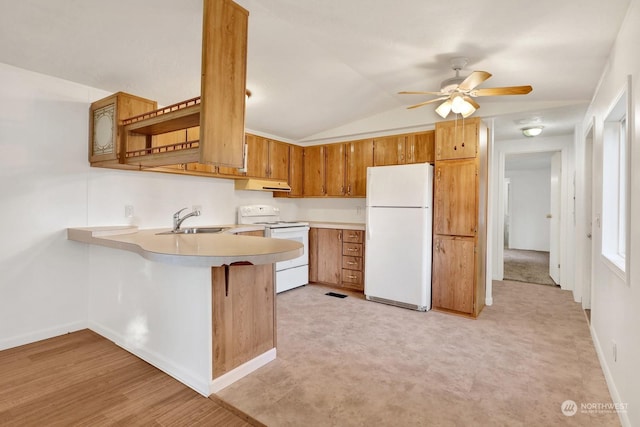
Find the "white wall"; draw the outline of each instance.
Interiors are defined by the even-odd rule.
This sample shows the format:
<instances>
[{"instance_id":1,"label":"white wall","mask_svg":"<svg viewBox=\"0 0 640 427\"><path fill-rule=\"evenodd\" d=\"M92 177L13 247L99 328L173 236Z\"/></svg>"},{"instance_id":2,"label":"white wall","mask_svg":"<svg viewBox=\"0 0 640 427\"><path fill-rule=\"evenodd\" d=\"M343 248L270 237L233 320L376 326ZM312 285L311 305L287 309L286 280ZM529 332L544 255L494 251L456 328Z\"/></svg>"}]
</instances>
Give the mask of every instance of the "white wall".
<instances>
[{"instance_id":1,"label":"white wall","mask_svg":"<svg viewBox=\"0 0 640 427\"><path fill-rule=\"evenodd\" d=\"M343 199L337 198L307 198L305 199L298 199L295 201L297 208L299 219L304 220L324 221L333 222L342 222L365 223L365 198L347 198Z\"/></svg>"},{"instance_id":2,"label":"white wall","mask_svg":"<svg viewBox=\"0 0 640 427\"><path fill-rule=\"evenodd\" d=\"M83 142L87 137L88 100L95 94L90 88L17 69L0 63L0 198L2 205L0 212L0 329L0 350L84 327L87 317L87 282L88 278L86 248L66 240L65 227L85 224L87 216L87 184L88 172L86 146Z\"/></svg>"},{"instance_id":3,"label":"white wall","mask_svg":"<svg viewBox=\"0 0 640 427\"><path fill-rule=\"evenodd\" d=\"M0 350L87 327L89 280L89 253L87 245L66 240L66 228L91 225L135 224L141 227L170 227L172 213L184 206L202 205L202 215L188 220L190 224L222 224L235 223L236 207L241 204L268 203L281 206L284 219L294 219L297 215L296 205L288 200L272 198L271 193L236 191L232 180L91 168L87 161L88 111L91 102L108 95L102 91L66 81L0 64L0 199L2 203L0 216ZM124 205L134 205L134 219L124 217Z\"/></svg>"},{"instance_id":4,"label":"white wall","mask_svg":"<svg viewBox=\"0 0 640 427\"><path fill-rule=\"evenodd\" d=\"M638 143L640 135L640 58L637 54L637 46L640 39L640 0L632 0L627 16L611 52L609 62L583 123L582 128L587 132L593 122L593 156L594 162L592 195L593 199L593 236L592 243L593 263L591 303L592 335L614 400L628 404L627 412L621 416L625 426L640 426L640 370L637 365L640 358L640 268L640 224L632 219L628 237L630 241L630 251L627 255L630 259L631 269L627 283L611 270L602 257L602 230L598 225L597 219L602 213L603 174L602 162L603 122L614 102L625 86L628 74L632 76L632 90L630 94L633 108L628 117L632 125L631 144L631 193L630 219L640 218L640 147ZM617 361L613 355L613 343L617 344ZM583 145L586 133L577 140ZM576 175L582 176L582 164ZM578 207L584 200L577 200ZM591 274L588 270L581 274Z\"/></svg>"},{"instance_id":5,"label":"white wall","mask_svg":"<svg viewBox=\"0 0 640 427\"><path fill-rule=\"evenodd\" d=\"M550 169L535 169L533 170L511 170L505 172L505 178L510 178L510 190L509 194L511 215L510 219L509 236L510 248L541 251L549 251L549 220L546 216L550 211Z\"/></svg>"}]
</instances>

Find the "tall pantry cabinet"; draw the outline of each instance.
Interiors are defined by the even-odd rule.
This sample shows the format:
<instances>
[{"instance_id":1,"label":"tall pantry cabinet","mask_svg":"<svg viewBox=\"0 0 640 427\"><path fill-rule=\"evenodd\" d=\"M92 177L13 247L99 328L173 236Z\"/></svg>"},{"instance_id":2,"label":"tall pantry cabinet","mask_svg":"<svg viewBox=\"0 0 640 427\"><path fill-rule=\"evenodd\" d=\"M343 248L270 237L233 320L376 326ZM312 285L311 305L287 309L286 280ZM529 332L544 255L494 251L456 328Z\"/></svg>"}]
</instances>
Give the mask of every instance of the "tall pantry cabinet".
<instances>
[{"instance_id":1,"label":"tall pantry cabinet","mask_svg":"<svg viewBox=\"0 0 640 427\"><path fill-rule=\"evenodd\" d=\"M487 172L487 126L478 118L472 118L436 123L434 179L434 197L432 293L432 307L437 310L446 311L476 318L484 306L486 283L486 214L488 177Z\"/></svg>"}]
</instances>

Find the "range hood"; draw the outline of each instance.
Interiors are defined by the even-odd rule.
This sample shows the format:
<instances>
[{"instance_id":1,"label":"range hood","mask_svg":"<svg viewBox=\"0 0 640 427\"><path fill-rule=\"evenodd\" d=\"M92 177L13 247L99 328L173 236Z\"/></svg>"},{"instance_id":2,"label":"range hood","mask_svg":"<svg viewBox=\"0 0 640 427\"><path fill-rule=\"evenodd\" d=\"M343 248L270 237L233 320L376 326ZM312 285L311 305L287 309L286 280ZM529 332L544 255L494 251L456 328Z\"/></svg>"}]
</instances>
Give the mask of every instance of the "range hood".
<instances>
[{"instance_id":1,"label":"range hood","mask_svg":"<svg viewBox=\"0 0 640 427\"><path fill-rule=\"evenodd\" d=\"M287 182L262 179L256 179L251 178L247 179L235 179L235 190L273 191L291 192L291 188Z\"/></svg>"}]
</instances>

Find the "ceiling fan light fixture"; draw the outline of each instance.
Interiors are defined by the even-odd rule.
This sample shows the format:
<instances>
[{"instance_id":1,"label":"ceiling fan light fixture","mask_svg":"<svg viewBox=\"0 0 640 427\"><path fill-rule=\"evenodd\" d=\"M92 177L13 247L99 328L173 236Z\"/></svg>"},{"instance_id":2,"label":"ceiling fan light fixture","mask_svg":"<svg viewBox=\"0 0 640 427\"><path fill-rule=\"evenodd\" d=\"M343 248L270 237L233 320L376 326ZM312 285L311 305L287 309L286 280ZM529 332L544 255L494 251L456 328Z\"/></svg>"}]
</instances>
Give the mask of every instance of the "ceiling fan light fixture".
<instances>
[{"instance_id":1,"label":"ceiling fan light fixture","mask_svg":"<svg viewBox=\"0 0 640 427\"><path fill-rule=\"evenodd\" d=\"M458 95L453 97L451 104L451 111L457 114L461 114L464 118L468 117L474 113L476 109L473 105L465 100L462 95Z\"/></svg>"},{"instance_id":2,"label":"ceiling fan light fixture","mask_svg":"<svg viewBox=\"0 0 640 427\"><path fill-rule=\"evenodd\" d=\"M441 116L443 119L447 117L451 110L451 107L452 103L450 99L444 102L439 106L435 110L437 114Z\"/></svg>"},{"instance_id":3,"label":"ceiling fan light fixture","mask_svg":"<svg viewBox=\"0 0 640 427\"><path fill-rule=\"evenodd\" d=\"M463 117L464 118L466 118L472 115L476 110L476 108L467 102L465 100L465 105L463 109L460 113Z\"/></svg>"},{"instance_id":4,"label":"ceiling fan light fixture","mask_svg":"<svg viewBox=\"0 0 640 427\"><path fill-rule=\"evenodd\" d=\"M522 132L524 136L529 137L533 137L537 136L541 134L543 129L543 126L534 126L532 127L527 127L522 129Z\"/></svg>"}]
</instances>

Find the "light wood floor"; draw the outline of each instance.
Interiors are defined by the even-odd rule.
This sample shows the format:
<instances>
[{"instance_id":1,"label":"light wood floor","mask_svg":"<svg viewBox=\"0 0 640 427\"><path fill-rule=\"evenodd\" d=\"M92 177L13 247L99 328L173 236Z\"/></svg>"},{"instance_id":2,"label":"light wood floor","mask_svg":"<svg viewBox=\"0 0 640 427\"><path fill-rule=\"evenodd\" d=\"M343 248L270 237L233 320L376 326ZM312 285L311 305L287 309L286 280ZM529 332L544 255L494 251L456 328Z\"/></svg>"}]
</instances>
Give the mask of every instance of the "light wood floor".
<instances>
[{"instance_id":1,"label":"light wood floor","mask_svg":"<svg viewBox=\"0 0 640 427\"><path fill-rule=\"evenodd\" d=\"M84 330L0 352L0 426L86 425L91 426L107 425L216 426L263 426L259 422L220 401L205 398L159 370L89 330Z\"/></svg>"}]
</instances>

